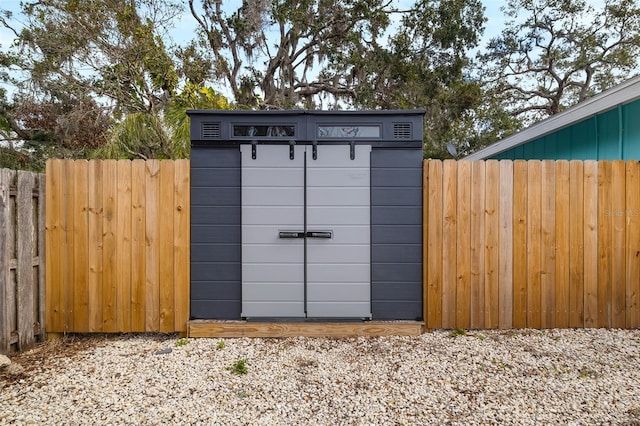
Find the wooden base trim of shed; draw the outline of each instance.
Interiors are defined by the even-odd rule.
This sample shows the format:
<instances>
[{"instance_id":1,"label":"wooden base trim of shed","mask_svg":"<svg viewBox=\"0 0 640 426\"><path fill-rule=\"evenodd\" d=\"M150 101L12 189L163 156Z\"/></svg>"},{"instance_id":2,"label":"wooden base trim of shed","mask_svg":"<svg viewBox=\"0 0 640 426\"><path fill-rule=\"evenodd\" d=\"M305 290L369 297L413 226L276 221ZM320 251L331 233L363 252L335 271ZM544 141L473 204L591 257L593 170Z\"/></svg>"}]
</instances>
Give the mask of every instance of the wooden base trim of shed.
<instances>
[{"instance_id":1,"label":"wooden base trim of shed","mask_svg":"<svg viewBox=\"0 0 640 426\"><path fill-rule=\"evenodd\" d=\"M358 323L300 322L279 322L275 323L236 321L196 320L188 321L188 337L198 338L215 337L294 337L298 336L313 337L321 337L388 336L416 336L424 333L424 323L416 321L370 321Z\"/></svg>"}]
</instances>

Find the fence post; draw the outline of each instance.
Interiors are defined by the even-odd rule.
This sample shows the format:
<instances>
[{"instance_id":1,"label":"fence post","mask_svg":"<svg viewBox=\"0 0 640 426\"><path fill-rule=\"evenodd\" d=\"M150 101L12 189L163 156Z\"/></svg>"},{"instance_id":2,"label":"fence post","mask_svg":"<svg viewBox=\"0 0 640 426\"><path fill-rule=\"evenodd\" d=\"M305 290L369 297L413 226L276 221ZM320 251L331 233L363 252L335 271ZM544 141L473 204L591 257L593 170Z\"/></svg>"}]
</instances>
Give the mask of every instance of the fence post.
<instances>
[{"instance_id":1,"label":"fence post","mask_svg":"<svg viewBox=\"0 0 640 426\"><path fill-rule=\"evenodd\" d=\"M0 353L8 353L11 345L11 333L9 317L8 283L9 279L9 268L10 256L8 244L8 239L9 227L13 225L10 222L10 193L11 175L9 170L0 169Z\"/></svg>"},{"instance_id":2,"label":"fence post","mask_svg":"<svg viewBox=\"0 0 640 426\"><path fill-rule=\"evenodd\" d=\"M45 175L41 174L37 176L38 198L37 226L38 244L37 250L38 260L38 310L37 314L38 318L38 334L41 341L46 340L46 258L46 239L45 235L46 223L46 182Z\"/></svg>"},{"instance_id":3,"label":"fence post","mask_svg":"<svg viewBox=\"0 0 640 426\"><path fill-rule=\"evenodd\" d=\"M29 172L18 171L16 205L16 214L17 262L17 297L16 304L18 308L17 328L18 334L18 350L22 351L34 343L34 317L35 307L34 303L33 258L33 239L34 232L37 228L33 218L33 202L34 174Z\"/></svg>"}]
</instances>

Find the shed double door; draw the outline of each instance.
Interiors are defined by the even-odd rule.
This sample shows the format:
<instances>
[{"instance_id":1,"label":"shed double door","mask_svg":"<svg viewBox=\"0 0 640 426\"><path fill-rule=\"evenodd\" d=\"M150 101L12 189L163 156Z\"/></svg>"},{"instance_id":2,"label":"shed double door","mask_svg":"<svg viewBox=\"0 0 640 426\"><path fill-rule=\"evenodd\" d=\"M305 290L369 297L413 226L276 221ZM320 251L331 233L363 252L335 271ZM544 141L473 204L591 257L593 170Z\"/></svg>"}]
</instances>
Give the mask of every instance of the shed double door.
<instances>
[{"instance_id":1,"label":"shed double door","mask_svg":"<svg viewBox=\"0 0 640 426\"><path fill-rule=\"evenodd\" d=\"M246 318L371 318L370 259L370 145L257 145L241 145L242 207L242 316Z\"/></svg>"}]
</instances>

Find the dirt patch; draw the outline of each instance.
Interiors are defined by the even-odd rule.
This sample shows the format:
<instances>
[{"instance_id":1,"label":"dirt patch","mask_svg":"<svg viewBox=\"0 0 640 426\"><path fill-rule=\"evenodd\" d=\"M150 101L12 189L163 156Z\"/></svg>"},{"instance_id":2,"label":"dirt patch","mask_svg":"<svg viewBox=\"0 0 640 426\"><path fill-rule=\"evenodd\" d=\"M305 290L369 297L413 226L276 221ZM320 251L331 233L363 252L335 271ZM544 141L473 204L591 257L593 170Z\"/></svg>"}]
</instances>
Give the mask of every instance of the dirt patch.
<instances>
[{"instance_id":1,"label":"dirt patch","mask_svg":"<svg viewBox=\"0 0 640 426\"><path fill-rule=\"evenodd\" d=\"M58 359L67 358L72 358L91 349L102 345L111 340L120 340L140 336L140 334L99 334L67 334L62 337L39 343L32 349L28 351L9 355L12 364L17 364L22 370L20 374L12 374L9 368L0 369L0 389L10 386L22 380L27 380L33 372L37 373L44 370ZM160 340L175 339L177 334L152 334L156 339Z\"/></svg>"}]
</instances>

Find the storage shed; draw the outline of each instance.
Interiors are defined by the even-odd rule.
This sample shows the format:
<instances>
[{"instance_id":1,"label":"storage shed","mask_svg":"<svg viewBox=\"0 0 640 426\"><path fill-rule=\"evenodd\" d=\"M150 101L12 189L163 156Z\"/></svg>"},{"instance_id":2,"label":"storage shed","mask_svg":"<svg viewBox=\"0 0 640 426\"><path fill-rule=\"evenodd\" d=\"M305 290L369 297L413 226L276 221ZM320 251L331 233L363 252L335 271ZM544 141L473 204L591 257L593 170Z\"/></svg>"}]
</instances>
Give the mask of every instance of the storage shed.
<instances>
[{"instance_id":1,"label":"storage shed","mask_svg":"<svg viewBox=\"0 0 640 426\"><path fill-rule=\"evenodd\" d=\"M420 320L422 316L422 163L423 111L230 111L188 110L191 121L191 319L202 319L278 321L337 320Z\"/></svg>"}]
</instances>

